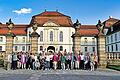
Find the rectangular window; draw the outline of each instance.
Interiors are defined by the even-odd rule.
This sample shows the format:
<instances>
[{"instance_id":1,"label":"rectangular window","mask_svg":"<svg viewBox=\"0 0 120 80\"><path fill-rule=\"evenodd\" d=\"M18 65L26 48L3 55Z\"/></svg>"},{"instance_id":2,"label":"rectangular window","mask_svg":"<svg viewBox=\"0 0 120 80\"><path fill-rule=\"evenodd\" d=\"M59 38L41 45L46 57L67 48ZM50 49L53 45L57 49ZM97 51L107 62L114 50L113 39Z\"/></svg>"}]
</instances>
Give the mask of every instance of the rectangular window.
<instances>
[{"instance_id":1,"label":"rectangular window","mask_svg":"<svg viewBox=\"0 0 120 80\"><path fill-rule=\"evenodd\" d=\"M23 42L25 42L25 37L23 37Z\"/></svg>"},{"instance_id":2,"label":"rectangular window","mask_svg":"<svg viewBox=\"0 0 120 80\"><path fill-rule=\"evenodd\" d=\"M3 37L0 37L0 42L3 42Z\"/></svg>"},{"instance_id":3,"label":"rectangular window","mask_svg":"<svg viewBox=\"0 0 120 80\"><path fill-rule=\"evenodd\" d=\"M119 33L119 41L120 39L120 31Z\"/></svg>"},{"instance_id":4,"label":"rectangular window","mask_svg":"<svg viewBox=\"0 0 120 80\"><path fill-rule=\"evenodd\" d=\"M28 46L28 51L30 51L30 46Z\"/></svg>"},{"instance_id":5,"label":"rectangular window","mask_svg":"<svg viewBox=\"0 0 120 80\"><path fill-rule=\"evenodd\" d=\"M111 42L113 42L113 36L111 34Z\"/></svg>"},{"instance_id":6,"label":"rectangular window","mask_svg":"<svg viewBox=\"0 0 120 80\"><path fill-rule=\"evenodd\" d=\"M95 38L92 38L92 44L95 44Z\"/></svg>"},{"instance_id":7,"label":"rectangular window","mask_svg":"<svg viewBox=\"0 0 120 80\"><path fill-rule=\"evenodd\" d=\"M109 37L107 37L107 43L109 43Z\"/></svg>"},{"instance_id":8,"label":"rectangular window","mask_svg":"<svg viewBox=\"0 0 120 80\"><path fill-rule=\"evenodd\" d=\"M116 43L116 51L118 51L118 47Z\"/></svg>"},{"instance_id":9,"label":"rectangular window","mask_svg":"<svg viewBox=\"0 0 120 80\"><path fill-rule=\"evenodd\" d=\"M25 46L22 46L22 51L25 51Z\"/></svg>"},{"instance_id":10,"label":"rectangular window","mask_svg":"<svg viewBox=\"0 0 120 80\"><path fill-rule=\"evenodd\" d=\"M84 38L84 43L87 43L87 38Z\"/></svg>"},{"instance_id":11,"label":"rectangular window","mask_svg":"<svg viewBox=\"0 0 120 80\"><path fill-rule=\"evenodd\" d=\"M109 51L109 45L108 47L108 53Z\"/></svg>"},{"instance_id":12,"label":"rectangular window","mask_svg":"<svg viewBox=\"0 0 120 80\"><path fill-rule=\"evenodd\" d=\"M87 52L87 47L85 47L85 52Z\"/></svg>"},{"instance_id":13,"label":"rectangular window","mask_svg":"<svg viewBox=\"0 0 120 80\"><path fill-rule=\"evenodd\" d=\"M111 47L113 52L113 45Z\"/></svg>"},{"instance_id":14,"label":"rectangular window","mask_svg":"<svg viewBox=\"0 0 120 80\"><path fill-rule=\"evenodd\" d=\"M19 47L15 46L15 51L19 50L17 48Z\"/></svg>"},{"instance_id":15,"label":"rectangular window","mask_svg":"<svg viewBox=\"0 0 120 80\"><path fill-rule=\"evenodd\" d=\"M18 42L18 37L15 37L15 42Z\"/></svg>"},{"instance_id":16,"label":"rectangular window","mask_svg":"<svg viewBox=\"0 0 120 80\"><path fill-rule=\"evenodd\" d=\"M0 46L0 51L2 51L2 46Z\"/></svg>"},{"instance_id":17,"label":"rectangular window","mask_svg":"<svg viewBox=\"0 0 120 80\"><path fill-rule=\"evenodd\" d=\"M115 34L115 41L117 41L117 34Z\"/></svg>"},{"instance_id":18,"label":"rectangular window","mask_svg":"<svg viewBox=\"0 0 120 80\"><path fill-rule=\"evenodd\" d=\"M95 52L95 47L92 47L93 52Z\"/></svg>"}]
</instances>

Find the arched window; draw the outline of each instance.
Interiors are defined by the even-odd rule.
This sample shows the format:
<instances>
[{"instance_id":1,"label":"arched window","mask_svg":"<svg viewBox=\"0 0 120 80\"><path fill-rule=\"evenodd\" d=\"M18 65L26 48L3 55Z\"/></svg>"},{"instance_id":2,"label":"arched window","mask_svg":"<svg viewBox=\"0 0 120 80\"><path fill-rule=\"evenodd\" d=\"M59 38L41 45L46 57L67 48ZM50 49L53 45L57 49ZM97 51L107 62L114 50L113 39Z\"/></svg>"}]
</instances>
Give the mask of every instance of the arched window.
<instances>
[{"instance_id":1,"label":"arched window","mask_svg":"<svg viewBox=\"0 0 120 80\"><path fill-rule=\"evenodd\" d=\"M15 46L15 51L19 50L18 49L18 46Z\"/></svg>"},{"instance_id":2,"label":"arched window","mask_svg":"<svg viewBox=\"0 0 120 80\"><path fill-rule=\"evenodd\" d=\"M60 51L63 51L63 46L60 46Z\"/></svg>"},{"instance_id":3,"label":"arched window","mask_svg":"<svg viewBox=\"0 0 120 80\"><path fill-rule=\"evenodd\" d=\"M43 46L40 46L40 51L43 51Z\"/></svg>"},{"instance_id":4,"label":"arched window","mask_svg":"<svg viewBox=\"0 0 120 80\"><path fill-rule=\"evenodd\" d=\"M43 41L43 31L41 31L40 34L40 41Z\"/></svg>"},{"instance_id":5,"label":"arched window","mask_svg":"<svg viewBox=\"0 0 120 80\"><path fill-rule=\"evenodd\" d=\"M64 32L60 31L59 39L61 39L58 41L63 42L63 33Z\"/></svg>"},{"instance_id":6,"label":"arched window","mask_svg":"<svg viewBox=\"0 0 120 80\"><path fill-rule=\"evenodd\" d=\"M50 34L50 41L53 41L53 31L51 31Z\"/></svg>"}]
</instances>

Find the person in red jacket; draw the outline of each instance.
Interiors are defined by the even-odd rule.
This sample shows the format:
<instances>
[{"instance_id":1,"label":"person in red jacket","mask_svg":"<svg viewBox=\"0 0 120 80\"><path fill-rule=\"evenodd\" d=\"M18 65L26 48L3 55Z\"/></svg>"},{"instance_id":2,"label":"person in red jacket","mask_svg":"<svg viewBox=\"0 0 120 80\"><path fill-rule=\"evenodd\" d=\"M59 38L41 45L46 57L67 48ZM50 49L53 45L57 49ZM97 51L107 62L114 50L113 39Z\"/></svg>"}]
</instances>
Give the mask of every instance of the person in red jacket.
<instances>
[{"instance_id":1,"label":"person in red jacket","mask_svg":"<svg viewBox=\"0 0 120 80\"><path fill-rule=\"evenodd\" d=\"M55 71L57 68L57 59L58 57L56 53L54 53L53 60L53 64Z\"/></svg>"}]
</instances>

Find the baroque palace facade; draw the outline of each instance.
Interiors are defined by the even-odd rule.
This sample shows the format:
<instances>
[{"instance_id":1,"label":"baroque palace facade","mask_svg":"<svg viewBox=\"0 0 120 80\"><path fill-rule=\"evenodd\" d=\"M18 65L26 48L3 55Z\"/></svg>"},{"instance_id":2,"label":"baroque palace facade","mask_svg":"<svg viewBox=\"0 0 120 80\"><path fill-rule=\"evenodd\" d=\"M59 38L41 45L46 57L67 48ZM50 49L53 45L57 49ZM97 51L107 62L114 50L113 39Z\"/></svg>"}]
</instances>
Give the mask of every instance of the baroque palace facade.
<instances>
[{"instance_id":1,"label":"baroque palace facade","mask_svg":"<svg viewBox=\"0 0 120 80\"><path fill-rule=\"evenodd\" d=\"M108 44L108 38L110 34L110 32L109 28L117 22L120 20L112 18L111 17L107 20L103 22L102 22L99 20L97 25L81 25L78 20L73 24L71 17L68 16L56 11L46 11L34 16L33 16L29 25L19 24L14 24L11 20L11 19L5 24L0 23L0 52L5 53L7 57L7 55L13 52L29 52L33 53L50 52L57 52L59 51L64 52L62 51L71 52L77 52L75 53L83 52L84 54L89 52L90 53L96 53L99 57L99 61L100 65L105 67L106 65L106 55L105 53L112 49L107 47L113 43ZM119 50L120 47L116 49L119 51ZM118 47L119 43L117 46ZM107 34L107 38L106 36Z\"/></svg>"}]
</instances>

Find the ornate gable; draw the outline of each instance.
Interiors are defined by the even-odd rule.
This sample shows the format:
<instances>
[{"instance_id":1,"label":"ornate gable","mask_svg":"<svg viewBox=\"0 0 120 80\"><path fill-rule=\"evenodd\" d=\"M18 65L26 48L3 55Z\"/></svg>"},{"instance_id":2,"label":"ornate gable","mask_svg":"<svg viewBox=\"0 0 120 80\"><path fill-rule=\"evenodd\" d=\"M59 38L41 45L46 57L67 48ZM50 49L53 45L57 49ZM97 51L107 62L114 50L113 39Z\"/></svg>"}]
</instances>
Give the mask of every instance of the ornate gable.
<instances>
[{"instance_id":1,"label":"ornate gable","mask_svg":"<svg viewBox=\"0 0 120 80\"><path fill-rule=\"evenodd\" d=\"M59 26L59 25L51 21L49 21L45 23L44 22L43 26L50 26L48 27L53 26L51 27L55 26Z\"/></svg>"}]
</instances>

